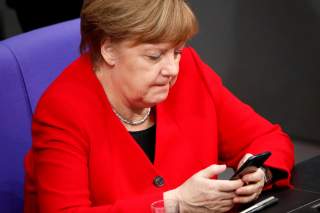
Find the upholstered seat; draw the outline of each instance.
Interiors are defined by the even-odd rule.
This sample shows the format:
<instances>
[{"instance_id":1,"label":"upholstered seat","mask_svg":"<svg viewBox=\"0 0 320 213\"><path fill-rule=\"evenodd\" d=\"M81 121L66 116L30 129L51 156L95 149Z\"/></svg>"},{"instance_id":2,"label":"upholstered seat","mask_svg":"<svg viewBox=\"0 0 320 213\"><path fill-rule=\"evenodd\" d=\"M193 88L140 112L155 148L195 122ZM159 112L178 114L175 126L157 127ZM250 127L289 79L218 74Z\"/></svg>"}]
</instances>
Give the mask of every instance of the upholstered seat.
<instances>
[{"instance_id":1,"label":"upholstered seat","mask_svg":"<svg viewBox=\"0 0 320 213\"><path fill-rule=\"evenodd\" d=\"M31 146L31 126L32 114L40 97L49 84L54 80L63 69L79 55L80 32L79 19L74 20L62 23L39 29L7 39L0 42L0 212L22 212L23 202L24 169L23 162L24 157L27 151Z\"/></svg>"}]
</instances>

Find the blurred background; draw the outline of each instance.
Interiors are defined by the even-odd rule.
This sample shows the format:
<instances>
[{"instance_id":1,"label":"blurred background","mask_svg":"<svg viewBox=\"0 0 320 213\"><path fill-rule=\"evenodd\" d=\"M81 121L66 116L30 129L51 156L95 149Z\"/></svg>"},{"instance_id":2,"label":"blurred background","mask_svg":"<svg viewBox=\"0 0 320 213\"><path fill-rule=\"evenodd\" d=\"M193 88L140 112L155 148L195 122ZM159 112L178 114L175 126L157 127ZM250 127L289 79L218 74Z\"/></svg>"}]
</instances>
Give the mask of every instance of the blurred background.
<instances>
[{"instance_id":1,"label":"blurred background","mask_svg":"<svg viewBox=\"0 0 320 213\"><path fill-rule=\"evenodd\" d=\"M259 113L272 122L280 124L287 133L294 139L297 162L307 159L320 154L320 38L320 0L229 0L188 0L199 20L200 26L200 32L190 43L198 52L204 61L212 67L222 78L226 86L243 101L251 106ZM54 1L32 0L0 0L0 40L41 27L79 17L82 0Z\"/></svg>"}]
</instances>

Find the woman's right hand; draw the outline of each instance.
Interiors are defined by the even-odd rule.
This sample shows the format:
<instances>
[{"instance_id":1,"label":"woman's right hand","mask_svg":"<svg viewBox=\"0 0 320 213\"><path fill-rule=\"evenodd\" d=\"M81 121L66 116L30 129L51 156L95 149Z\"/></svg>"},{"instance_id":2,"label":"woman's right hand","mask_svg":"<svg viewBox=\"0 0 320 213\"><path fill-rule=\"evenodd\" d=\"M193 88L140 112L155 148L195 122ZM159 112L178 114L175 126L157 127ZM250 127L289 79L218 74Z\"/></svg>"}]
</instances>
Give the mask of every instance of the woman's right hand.
<instances>
[{"instance_id":1,"label":"woman's right hand","mask_svg":"<svg viewBox=\"0 0 320 213\"><path fill-rule=\"evenodd\" d=\"M221 180L211 179L212 177L221 173L226 169L226 165L212 165L195 174L186 181L181 185L175 189L164 193L164 200L177 200L179 203L180 212L224 212L228 211L234 206L233 199L236 195L235 190L243 186L243 182L239 179L240 180Z\"/></svg>"}]
</instances>

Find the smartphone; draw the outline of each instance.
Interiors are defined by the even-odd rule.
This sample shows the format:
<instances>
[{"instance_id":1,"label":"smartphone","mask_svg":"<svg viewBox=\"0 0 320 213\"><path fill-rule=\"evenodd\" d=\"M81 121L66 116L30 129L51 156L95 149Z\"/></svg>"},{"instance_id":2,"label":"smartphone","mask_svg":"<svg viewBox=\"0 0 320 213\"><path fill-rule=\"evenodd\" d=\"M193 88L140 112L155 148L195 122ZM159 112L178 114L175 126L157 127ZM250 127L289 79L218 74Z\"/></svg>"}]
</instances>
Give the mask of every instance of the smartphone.
<instances>
[{"instance_id":1,"label":"smartphone","mask_svg":"<svg viewBox=\"0 0 320 213\"><path fill-rule=\"evenodd\" d=\"M271 156L271 152L264 152L260 154L259 154L249 157L247 161L241 165L241 166L234 174L230 179L231 180L235 180L240 178L246 174L253 172L258 168L262 166L267 159Z\"/></svg>"}]
</instances>

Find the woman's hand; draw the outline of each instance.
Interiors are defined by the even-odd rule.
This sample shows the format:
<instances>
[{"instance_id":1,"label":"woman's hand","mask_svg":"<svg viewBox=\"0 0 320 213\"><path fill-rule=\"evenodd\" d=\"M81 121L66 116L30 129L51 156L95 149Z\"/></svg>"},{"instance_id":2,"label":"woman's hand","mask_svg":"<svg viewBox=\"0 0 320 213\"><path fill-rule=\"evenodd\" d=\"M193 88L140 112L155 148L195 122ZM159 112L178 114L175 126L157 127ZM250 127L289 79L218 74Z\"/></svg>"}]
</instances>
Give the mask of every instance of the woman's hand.
<instances>
[{"instance_id":1,"label":"woman's hand","mask_svg":"<svg viewBox=\"0 0 320 213\"><path fill-rule=\"evenodd\" d=\"M263 189L265 181L265 174L263 170L259 168L255 168L257 169L253 172L245 175L240 179L246 184L235 191L236 195L237 196L233 199L234 203L247 203L252 201L258 198ZM251 156L254 156L251 154L246 154L239 163L238 168Z\"/></svg>"},{"instance_id":2,"label":"woman's hand","mask_svg":"<svg viewBox=\"0 0 320 213\"><path fill-rule=\"evenodd\" d=\"M235 190L239 189L244 183L240 180L235 180L231 181L227 180L219 180L211 179L212 177L221 173L226 169L226 165L212 165L198 172L177 188L173 190L164 193L164 200L176 200L179 202L180 212L225 212L231 209L234 205L233 200L236 197Z\"/></svg>"}]
</instances>

